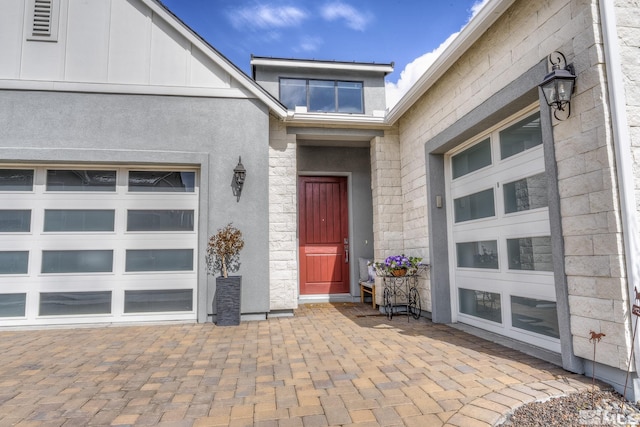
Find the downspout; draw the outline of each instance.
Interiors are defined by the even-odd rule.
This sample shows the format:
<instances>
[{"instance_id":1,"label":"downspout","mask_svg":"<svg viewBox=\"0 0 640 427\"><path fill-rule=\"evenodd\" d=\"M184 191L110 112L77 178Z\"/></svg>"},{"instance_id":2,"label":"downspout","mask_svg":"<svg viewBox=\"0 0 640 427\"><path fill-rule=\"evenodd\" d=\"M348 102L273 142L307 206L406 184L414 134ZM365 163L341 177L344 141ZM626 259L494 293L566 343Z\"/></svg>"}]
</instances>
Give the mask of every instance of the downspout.
<instances>
[{"instance_id":1,"label":"downspout","mask_svg":"<svg viewBox=\"0 0 640 427\"><path fill-rule=\"evenodd\" d=\"M633 165L631 159L631 144L627 117L624 84L617 32L614 1L610 0L599 0L606 66L612 127L618 176L618 182L621 207L621 217L626 267L630 301L629 311L632 328L634 324L630 309L636 298L635 287L640 288L640 262L634 262L640 251L640 243L638 239L638 228L634 182ZM633 344L635 355L635 365L636 373L640 372L640 347L637 340Z\"/></svg>"}]
</instances>

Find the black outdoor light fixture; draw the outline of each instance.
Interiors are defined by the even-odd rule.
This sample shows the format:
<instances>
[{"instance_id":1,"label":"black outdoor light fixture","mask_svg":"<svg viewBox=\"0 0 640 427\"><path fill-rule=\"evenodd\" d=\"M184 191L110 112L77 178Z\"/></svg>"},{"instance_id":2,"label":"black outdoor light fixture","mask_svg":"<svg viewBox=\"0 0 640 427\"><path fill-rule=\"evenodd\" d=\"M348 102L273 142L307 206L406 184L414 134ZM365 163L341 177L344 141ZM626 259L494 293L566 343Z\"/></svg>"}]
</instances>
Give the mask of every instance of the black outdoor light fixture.
<instances>
[{"instance_id":1,"label":"black outdoor light fixture","mask_svg":"<svg viewBox=\"0 0 640 427\"><path fill-rule=\"evenodd\" d=\"M545 76L543 82L539 85L542 89L547 104L554 109L554 117L559 120L565 120L562 118L558 117L558 111L566 111L566 120L570 115L570 102L574 87L576 76L573 64L567 64L565 56L561 52L555 51L547 57L552 67L551 72Z\"/></svg>"},{"instance_id":2,"label":"black outdoor light fixture","mask_svg":"<svg viewBox=\"0 0 640 427\"><path fill-rule=\"evenodd\" d=\"M240 157L237 165L234 169L233 183L232 184L233 194L237 197L237 201L239 201L243 186L245 181L246 175L246 170L241 161L241 157Z\"/></svg>"}]
</instances>

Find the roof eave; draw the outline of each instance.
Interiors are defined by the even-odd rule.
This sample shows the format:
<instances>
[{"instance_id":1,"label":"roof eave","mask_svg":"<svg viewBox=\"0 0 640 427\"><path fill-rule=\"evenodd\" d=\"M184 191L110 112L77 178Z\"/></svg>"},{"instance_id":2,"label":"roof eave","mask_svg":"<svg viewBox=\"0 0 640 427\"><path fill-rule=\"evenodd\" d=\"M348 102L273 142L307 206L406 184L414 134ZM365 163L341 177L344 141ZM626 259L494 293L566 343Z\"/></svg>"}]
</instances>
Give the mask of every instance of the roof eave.
<instances>
[{"instance_id":1,"label":"roof eave","mask_svg":"<svg viewBox=\"0 0 640 427\"><path fill-rule=\"evenodd\" d=\"M366 127L385 128L390 126L385 119L385 117L343 114L321 113L297 113L293 111L289 111L285 121L289 124L318 125L346 125L362 127Z\"/></svg>"},{"instance_id":2,"label":"roof eave","mask_svg":"<svg viewBox=\"0 0 640 427\"><path fill-rule=\"evenodd\" d=\"M252 56L251 61L252 68L258 65L274 67L293 68L325 69L375 72L386 74L394 72L394 63L385 64L356 62L336 61L319 60L297 59L276 58Z\"/></svg>"},{"instance_id":3,"label":"roof eave","mask_svg":"<svg viewBox=\"0 0 640 427\"><path fill-rule=\"evenodd\" d=\"M409 110L418 99L428 91L430 87L440 79L444 74L489 28L516 0L493 0L488 2L475 17L462 29L460 33L426 71L420 78L387 114L387 122L392 125Z\"/></svg>"}]
</instances>

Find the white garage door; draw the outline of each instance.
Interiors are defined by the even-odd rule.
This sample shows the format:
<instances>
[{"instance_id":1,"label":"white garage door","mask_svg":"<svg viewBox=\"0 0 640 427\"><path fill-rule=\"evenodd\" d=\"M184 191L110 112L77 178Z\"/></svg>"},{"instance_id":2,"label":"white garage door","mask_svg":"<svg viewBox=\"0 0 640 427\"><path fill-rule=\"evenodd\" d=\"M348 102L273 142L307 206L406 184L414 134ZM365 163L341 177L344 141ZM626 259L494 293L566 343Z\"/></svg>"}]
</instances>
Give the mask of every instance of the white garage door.
<instances>
[{"instance_id":1,"label":"white garage door","mask_svg":"<svg viewBox=\"0 0 640 427\"><path fill-rule=\"evenodd\" d=\"M197 170L180 169L67 166L52 167L0 166L0 325L22 325L195 319L198 198Z\"/></svg>"},{"instance_id":2,"label":"white garage door","mask_svg":"<svg viewBox=\"0 0 640 427\"><path fill-rule=\"evenodd\" d=\"M448 206L450 241L451 276L456 284L452 288L456 320L555 351L560 351L553 275L547 191L539 113L529 112L497 127L450 153L447 159L447 176L449 184Z\"/></svg>"}]
</instances>

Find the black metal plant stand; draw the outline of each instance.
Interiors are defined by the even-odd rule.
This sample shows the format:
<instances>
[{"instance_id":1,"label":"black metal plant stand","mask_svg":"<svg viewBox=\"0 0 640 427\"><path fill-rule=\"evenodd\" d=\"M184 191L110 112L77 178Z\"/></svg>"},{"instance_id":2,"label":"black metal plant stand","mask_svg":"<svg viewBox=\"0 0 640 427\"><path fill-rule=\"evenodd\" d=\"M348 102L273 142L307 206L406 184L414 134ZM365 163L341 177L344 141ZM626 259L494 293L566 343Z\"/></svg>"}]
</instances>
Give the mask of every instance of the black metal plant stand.
<instances>
[{"instance_id":1,"label":"black metal plant stand","mask_svg":"<svg viewBox=\"0 0 640 427\"><path fill-rule=\"evenodd\" d=\"M421 304L419 294L417 287L418 280L418 276L414 274L399 277L391 276L383 276L383 283L384 287L383 294L383 300L384 312L389 320L393 319L394 310L398 313L397 309L404 307L407 317L408 322L412 316L415 319L419 319L421 315Z\"/></svg>"}]
</instances>

